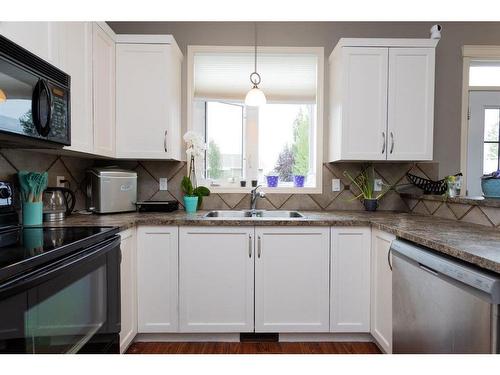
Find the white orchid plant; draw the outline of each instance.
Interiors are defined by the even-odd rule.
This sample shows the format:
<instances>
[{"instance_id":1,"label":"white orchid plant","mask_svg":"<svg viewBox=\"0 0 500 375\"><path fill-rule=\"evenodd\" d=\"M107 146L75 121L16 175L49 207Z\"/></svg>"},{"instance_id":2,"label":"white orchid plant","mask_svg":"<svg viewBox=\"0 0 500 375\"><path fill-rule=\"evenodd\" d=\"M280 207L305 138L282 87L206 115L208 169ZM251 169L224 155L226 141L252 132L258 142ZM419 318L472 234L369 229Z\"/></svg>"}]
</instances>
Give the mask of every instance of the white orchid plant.
<instances>
[{"instance_id":1,"label":"white orchid plant","mask_svg":"<svg viewBox=\"0 0 500 375\"><path fill-rule=\"evenodd\" d=\"M187 164L187 170L188 174L182 179L181 186L182 189L187 196L198 196L198 209L201 205L203 196L207 196L210 194L210 190L203 186L197 186L196 175L196 166L195 162L196 158L203 156L206 149L206 144L200 134L194 131L189 131L184 134L183 138L186 144Z\"/></svg>"}]
</instances>

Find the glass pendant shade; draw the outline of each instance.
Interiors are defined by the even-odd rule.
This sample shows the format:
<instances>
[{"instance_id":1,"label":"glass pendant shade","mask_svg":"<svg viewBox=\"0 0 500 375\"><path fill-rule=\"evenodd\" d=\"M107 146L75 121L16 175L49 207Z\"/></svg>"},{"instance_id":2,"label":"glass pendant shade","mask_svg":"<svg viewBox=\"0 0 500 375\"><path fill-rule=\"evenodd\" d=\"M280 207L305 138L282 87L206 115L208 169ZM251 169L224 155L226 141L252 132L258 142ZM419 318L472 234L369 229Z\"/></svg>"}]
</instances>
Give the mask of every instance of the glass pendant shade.
<instances>
[{"instance_id":1,"label":"glass pendant shade","mask_svg":"<svg viewBox=\"0 0 500 375\"><path fill-rule=\"evenodd\" d=\"M6 101L7 98L3 90L0 89L0 103Z\"/></svg>"},{"instance_id":2,"label":"glass pendant shade","mask_svg":"<svg viewBox=\"0 0 500 375\"><path fill-rule=\"evenodd\" d=\"M254 86L247 94L245 98L245 105L247 106L258 107L266 104L267 101L264 93L256 86Z\"/></svg>"}]
</instances>

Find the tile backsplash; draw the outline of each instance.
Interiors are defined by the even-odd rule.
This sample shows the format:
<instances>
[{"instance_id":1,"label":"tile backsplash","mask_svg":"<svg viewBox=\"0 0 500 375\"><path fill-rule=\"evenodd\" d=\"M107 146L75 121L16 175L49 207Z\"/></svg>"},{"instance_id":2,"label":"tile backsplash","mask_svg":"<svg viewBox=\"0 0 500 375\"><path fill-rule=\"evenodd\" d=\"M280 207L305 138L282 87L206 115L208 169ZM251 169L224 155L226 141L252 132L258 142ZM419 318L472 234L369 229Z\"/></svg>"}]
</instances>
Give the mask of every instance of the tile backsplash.
<instances>
[{"instance_id":1,"label":"tile backsplash","mask_svg":"<svg viewBox=\"0 0 500 375\"><path fill-rule=\"evenodd\" d=\"M72 156L47 154L29 150L9 149L0 149L0 179L12 181L16 181L15 174L20 170L49 171L49 186L55 186L57 176L65 176L68 181L68 187L74 191L77 199L76 209L85 208L85 170L91 166L114 165L134 170L138 173L138 200L162 200L175 199L182 202L182 194L179 183L186 173L185 162L165 161L97 160ZM342 174L345 169L355 176L363 165L359 163L324 163L323 168L323 194L267 194L266 198L257 201L257 207L263 209L314 210L363 210L362 204L354 198L356 190ZM438 169L437 163L386 163L374 163L376 175L388 184L397 186L397 190L404 190L409 186L405 175L408 171L422 177L437 179ZM248 209L250 205L250 195L243 193L217 193L204 198L202 209ZM379 210L409 211L411 207L397 192L391 191L381 200ZM162 176L168 178L168 191L159 191L159 180ZM337 192L330 191L333 178L341 179L341 190Z\"/></svg>"}]
</instances>

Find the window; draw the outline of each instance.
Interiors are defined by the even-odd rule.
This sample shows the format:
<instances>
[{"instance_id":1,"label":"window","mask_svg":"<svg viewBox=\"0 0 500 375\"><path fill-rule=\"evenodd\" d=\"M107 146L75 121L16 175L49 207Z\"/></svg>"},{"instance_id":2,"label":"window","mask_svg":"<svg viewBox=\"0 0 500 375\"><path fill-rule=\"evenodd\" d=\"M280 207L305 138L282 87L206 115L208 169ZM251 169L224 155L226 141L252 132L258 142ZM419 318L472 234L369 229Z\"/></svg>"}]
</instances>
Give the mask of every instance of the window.
<instances>
[{"instance_id":1,"label":"window","mask_svg":"<svg viewBox=\"0 0 500 375\"><path fill-rule=\"evenodd\" d=\"M213 192L247 191L251 189L251 181L256 180L263 186L268 186L268 176L278 176L278 187L269 187L268 192L311 193L321 193L322 149L322 102L323 48L294 48L260 47L258 51L258 70L262 77L261 88L266 95L268 104L258 108L244 106L244 98L250 87L249 76L253 69L253 47L244 47L189 46L188 51L188 128L204 135L207 145L205 160L197 162L198 175L204 178L198 183L209 186ZM245 181L246 186L242 187L240 181Z\"/></svg>"},{"instance_id":2,"label":"window","mask_svg":"<svg viewBox=\"0 0 500 375\"><path fill-rule=\"evenodd\" d=\"M484 111L484 137L483 160L483 174L488 174L499 169L500 169L500 156L499 152L500 136L499 130L500 128L500 108L486 108Z\"/></svg>"},{"instance_id":3,"label":"window","mask_svg":"<svg viewBox=\"0 0 500 375\"><path fill-rule=\"evenodd\" d=\"M469 71L469 86L477 86L481 87L494 86L500 86L500 62L491 60L492 61L484 60L474 60L470 62Z\"/></svg>"}]
</instances>

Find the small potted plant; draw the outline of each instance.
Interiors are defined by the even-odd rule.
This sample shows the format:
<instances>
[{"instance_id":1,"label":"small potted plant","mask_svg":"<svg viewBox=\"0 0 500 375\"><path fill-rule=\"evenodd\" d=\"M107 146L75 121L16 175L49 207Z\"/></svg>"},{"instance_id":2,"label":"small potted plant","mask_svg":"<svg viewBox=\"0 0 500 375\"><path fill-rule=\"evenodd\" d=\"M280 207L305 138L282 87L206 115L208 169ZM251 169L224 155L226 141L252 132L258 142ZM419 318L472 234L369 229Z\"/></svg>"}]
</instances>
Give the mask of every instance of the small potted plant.
<instances>
[{"instance_id":1,"label":"small potted plant","mask_svg":"<svg viewBox=\"0 0 500 375\"><path fill-rule=\"evenodd\" d=\"M306 168L302 167L299 165L295 165L293 170L294 174L293 175L294 187L304 187L304 184L306 176L308 171Z\"/></svg>"},{"instance_id":2,"label":"small potted plant","mask_svg":"<svg viewBox=\"0 0 500 375\"><path fill-rule=\"evenodd\" d=\"M188 131L183 138L186 143L186 152L188 161L187 166L188 175L183 177L181 184L181 188L185 195L183 197L185 209L187 213L194 213L201 207L203 196L210 196L210 190L203 186L197 186L196 175L196 164L195 166L196 157L201 157L206 147L201 136L197 133L192 131Z\"/></svg>"},{"instance_id":3,"label":"small potted plant","mask_svg":"<svg viewBox=\"0 0 500 375\"><path fill-rule=\"evenodd\" d=\"M269 173L271 174L264 176L266 177L267 187L277 187L278 185L279 175L274 173Z\"/></svg>"},{"instance_id":4,"label":"small potted plant","mask_svg":"<svg viewBox=\"0 0 500 375\"><path fill-rule=\"evenodd\" d=\"M373 165L369 164L368 166L364 168L358 176L354 178L346 171L343 173L357 188L360 192L354 199L360 199L364 206L366 211L375 211L378 207L378 202L391 188L390 186L384 190L378 193L374 191L374 184L375 182Z\"/></svg>"}]
</instances>

